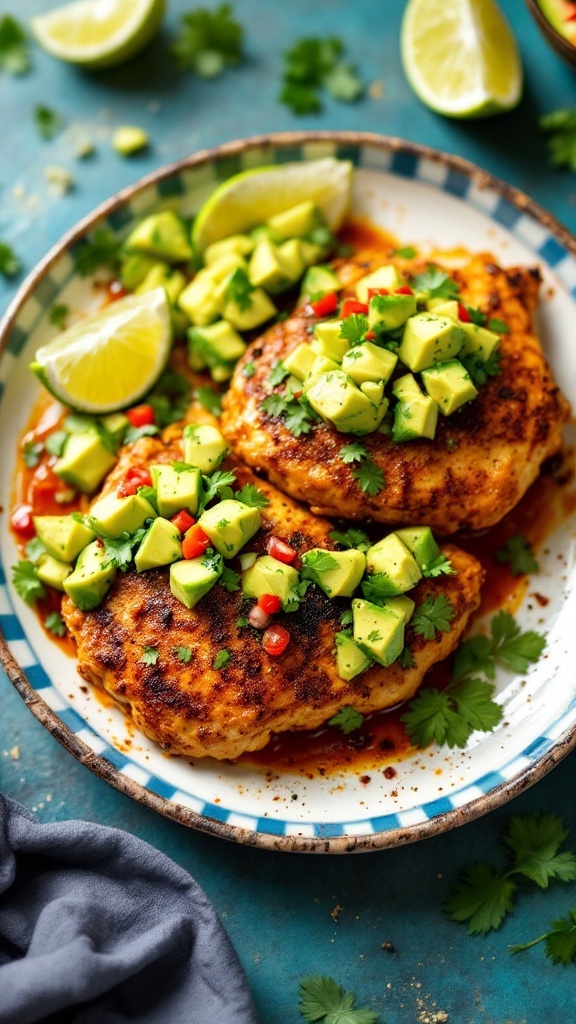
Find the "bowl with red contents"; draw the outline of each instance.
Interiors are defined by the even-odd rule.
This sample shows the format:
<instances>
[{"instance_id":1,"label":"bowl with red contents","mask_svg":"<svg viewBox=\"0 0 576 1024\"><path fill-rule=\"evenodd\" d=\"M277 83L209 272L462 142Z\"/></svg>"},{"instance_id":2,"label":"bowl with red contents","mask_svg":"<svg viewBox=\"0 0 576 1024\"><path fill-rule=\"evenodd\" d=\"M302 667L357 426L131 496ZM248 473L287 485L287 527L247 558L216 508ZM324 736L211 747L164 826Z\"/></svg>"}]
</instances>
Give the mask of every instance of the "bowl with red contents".
<instances>
[{"instance_id":1,"label":"bowl with red contents","mask_svg":"<svg viewBox=\"0 0 576 1024\"><path fill-rule=\"evenodd\" d=\"M527 6L544 38L550 45L569 66L576 70L576 2L572 0L526 0Z\"/></svg>"}]
</instances>

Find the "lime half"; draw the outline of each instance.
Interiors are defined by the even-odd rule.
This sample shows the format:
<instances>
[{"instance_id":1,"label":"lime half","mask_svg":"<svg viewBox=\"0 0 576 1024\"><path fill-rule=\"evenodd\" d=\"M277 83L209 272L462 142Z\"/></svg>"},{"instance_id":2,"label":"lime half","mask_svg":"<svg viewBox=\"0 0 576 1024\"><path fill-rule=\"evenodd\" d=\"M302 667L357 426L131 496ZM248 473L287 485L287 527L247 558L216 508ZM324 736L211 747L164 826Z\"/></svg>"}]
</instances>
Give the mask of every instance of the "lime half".
<instances>
[{"instance_id":1,"label":"lime half","mask_svg":"<svg viewBox=\"0 0 576 1024\"><path fill-rule=\"evenodd\" d=\"M289 163L244 171L230 178L216 189L200 210L195 220L192 238L197 251L201 252L210 244L230 235L241 233L305 201L313 201L320 210L333 232L341 225L349 206L353 168L350 162L327 157L322 159L299 163Z\"/></svg>"},{"instance_id":2,"label":"lime half","mask_svg":"<svg viewBox=\"0 0 576 1024\"><path fill-rule=\"evenodd\" d=\"M523 80L521 60L512 32L494 0L409 0L404 14L401 33L401 51L403 67L411 86L422 101L433 110L450 117L469 118L481 117L513 109L520 100Z\"/></svg>"},{"instance_id":3,"label":"lime half","mask_svg":"<svg viewBox=\"0 0 576 1024\"><path fill-rule=\"evenodd\" d=\"M79 0L33 18L31 22L33 31L41 47L55 57L67 62L95 69L116 66L131 58L149 42L159 29L164 12L165 0Z\"/></svg>"},{"instance_id":4,"label":"lime half","mask_svg":"<svg viewBox=\"0 0 576 1024\"><path fill-rule=\"evenodd\" d=\"M164 289L159 288L142 295L129 296L106 307L101 311L75 324L52 342L39 349L31 368L52 394L62 402L76 410L97 415L112 412L133 405L153 386L166 365L171 345L170 307Z\"/></svg>"}]
</instances>

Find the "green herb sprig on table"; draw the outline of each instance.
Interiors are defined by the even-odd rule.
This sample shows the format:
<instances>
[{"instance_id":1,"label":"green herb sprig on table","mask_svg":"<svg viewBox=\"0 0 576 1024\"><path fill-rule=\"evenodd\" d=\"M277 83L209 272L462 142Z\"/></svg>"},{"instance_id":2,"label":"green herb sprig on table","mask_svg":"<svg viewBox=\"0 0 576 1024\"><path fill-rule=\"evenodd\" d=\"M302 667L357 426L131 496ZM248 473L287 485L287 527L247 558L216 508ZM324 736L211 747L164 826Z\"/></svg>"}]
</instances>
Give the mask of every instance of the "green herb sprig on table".
<instances>
[{"instance_id":1,"label":"green herb sprig on table","mask_svg":"<svg viewBox=\"0 0 576 1024\"><path fill-rule=\"evenodd\" d=\"M300 983L299 990L300 1000L298 1008L301 1015L308 1024L368 1024L378 1024L379 1014L368 1008L355 1008L355 996L353 992L344 990L332 977L315 975L304 978Z\"/></svg>"},{"instance_id":2,"label":"green herb sprig on table","mask_svg":"<svg viewBox=\"0 0 576 1024\"><path fill-rule=\"evenodd\" d=\"M21 262L10 245L4 242L0 241L0 275L7 278L13 277L17 276L21 268Z\"/></svg>"},{"instance_id":3,"label":"green herb sprig on table","mask_svg":"<svg viewBox=\"0 0 576 1024\"><path fill-rule=\"evenodd\" d=\"M284 64L281 91L278 100L298 115L317 113L322 109L321 93L323 89L336 100L343 102L354 102L364 94L364 86L352 64L344 58L344 43L336 37L323 38L302 37L283 55Z\"/></svg>"},{"instance_id":4,"label":"green herb sprig on table","mask_svg":"<svg viewBox=\"0 0 576 1024\"><path fill-rule=\"evenodd\" d=\"M557 167L564 167L576 172L576 108L567 108L553 111L540 117L538 123L540 130L548 135L547 143L550 163Z\"/></svg>"},{"instance_id":5,"label":"green herb sprig on table","mask_svg":"<svg viewBox=\"0 0 576 1024\"><path fill-rule=\"evenodd\" d=\"M15 18L9 15L3 15L0 19L0 72L4 71L13 76L20 76L25 74L30 70L31 66L28 38L24 30Z\"/></svg>"},{"instance_id":6,"label":"green herb sprig on table","mask_svg":"<svg viewBox=\"0 0 576 1024\"><path fill-rule=\"evenodd\" d=\"M197 8L183 16L181 26L171 48L171 52L178 67L184 71L192 71L204 78L214 78L223 73L226 68L238 64L243 58L243 39L244 31L242 25L235 19L231 5L222 3L217 9Z\"/></svg>"}]
</instances>

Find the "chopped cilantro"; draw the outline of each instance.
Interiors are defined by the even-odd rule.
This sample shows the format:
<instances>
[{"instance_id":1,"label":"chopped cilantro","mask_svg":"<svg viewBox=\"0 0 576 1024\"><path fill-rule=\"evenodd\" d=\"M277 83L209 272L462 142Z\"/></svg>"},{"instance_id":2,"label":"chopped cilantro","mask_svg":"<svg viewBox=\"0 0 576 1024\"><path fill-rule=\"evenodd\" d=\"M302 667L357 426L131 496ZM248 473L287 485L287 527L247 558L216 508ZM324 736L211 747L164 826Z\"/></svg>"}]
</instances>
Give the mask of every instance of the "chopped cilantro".
<instances>
[{"instance_id":1,"label":"chopped cilantro","mask_svg":"<svg viewBox=\"0 0 576 1024\"><path fill-rule=\"evenodd\" d=\"M218 76L228 67L238 64L243 57L243 27L233 16L232 7L228 4L222 4L215 9L198 8L183 15L181 27L170 49L177 65L181 70L194 72L203 78L212 78Z\"/></svg>"},{"instance_id":2,"label":"chopped cilantro","mask_svg":"<svg viewBox=\"0 0 576 1024\"><path fill-rule=\"evenodd\" d=\"M59 114L47 107L42 105L37 105L34 110L34 119L38 132L44 139L49 140L55 136L64 127L64 119Z\"/></svg>"},{"instance_id":3,"label":"chopped cilantro","mask_svg":"<svg viewBox=\"0 0 576 1024\"><path fill-rule=\"evenodd\" d=\"M365 333L368 331L369 327L368 317L364 314L352 314L346 317L342 322L340 332L340 336L348 341L351 347L358 345L363 341Z\"/></svg>"},{"instance_id":4,"label":"chopped cilantro","mask_svg":"<svg viewBox=\"0 0 576 1024\"><path fill-rule=\"evenodd\" d=\"M61 637L65 636L66 632L66 626L59 611L53 611L44 619L44 625L54 636Z\"/></svg>"},{"instance_id":5,"label":"chopped cilantro","mask_svg":"<svg viewBox=\"0 0 576 1024\"><path fill-rule=\"evenodd\" d=\"M44 450L44 444L40 442L34 442L30 441L25 444L23 448L23 457L25 464L28 468L34 468L39 464L41 456Z\"/></svg>"},{"instance_id":6,"label":"chopped cilantro","mask_svg":"<svg viewBox=\"0 0 576 1024\"><path fill-rule=\"evenodd\" d=\"M219 670L219 669L227 667L231 659L231 655L229 651L225 649L221 649L216 655L212 666L214 670Z\"/></svg>"},{"instance_id":7,"label":"chopped cilantro","mask_svg":"<svg viewBox=\"0 0 576 1024\"><path fill-rule=\"evenodd\" d=\"M417 250L411 246L402 247L395 249L393 254L402 258L410 260L415 258L417 254Z\"/></svg>"},{"instance_id":8,"label":"chopped cilantro","mask_svg":"<svg viewBox=\"0 0 576 1024\"><path fill-rule=\"evenodd\" d=\"M411 647L407 644L403 649L399 657L399 663L404 670L412 669L416 667L416 662Z\"/></svg>"},{"instance_id":9,"label":"chopped cilantro","mask_svg":"<svg viewBox=\"0 0 576 1024\"><path fill-rule=\"evenodd\" d=\"M49 319L50 323L58 327L62 330L64 330L66 326L66 322L70 312L69 307L65 304L56 304L51 307L49 314Z\"/></svg>"},{"instance_id":10,"label":"chopped cilantro","mask_svg":"<svg viewBox=\"0 0 576 1024\"><path fill-rule=\"evenodd\" d=\"M315 550L305 553L302 557L302 561L301 578L318 582L318 577L327 571L338 568L338 561L329 551Z\"/></svg>"},{"instance_id":11,"label":"chopped cilantro","mask_svg":"<svg viewBox=\"0 0 576 1024\"><path fill-rule=\"evenodd\" d=\"M354 102L364 93L364 87L353 66L343 58L344 46L341 40L334 37L323 38L303 37L284 53L283 84L279 100L297 114L318 113L321 108L320 91L323 87L334 99L344 102Z\"/></svg>"},{"instance_id":12,"label":"chopped cilantro","mask_svg":"<svg viewBox=\"0 0 576 1024\"><path fill-rule=\"evenodd\" d=\"M430 298L435 298L439 297L447 299L457 299L459 295L460 287L457 282L444 271L430 265L427 270L416 275L411 279L410 283L414 291L419 292L427 292Z\"/></svg>"},{"instance_id":13,"label":"chopped cilantro","mask_svg":"<svg viewBox=\"0 0 576 1024\"><path fill-rule=\"evenodd\" d=\"M414 631L428 640L433 639L438 631L446 632L450 631L450 625L456 614L454 607L449 598L441 594L434 598L430 596L416 608L412 620Z\"/></svg>"},{"instance_id":14,"label":"chopped cilantro","mask_svg":"<svg viewBox=\"0 0 576 1024\"><path fill-rule=\"evenodd\" d=\"M500 352L495 348L487 360L484 360L478 352L467 355L461 356L460 360L476 385L481 386L486 383L489 377L497 376L501 373L500 362Z\"/></svg>"},{"instance_id":15,"label":"chopped cilantro","mask_svg":"<svg viewBox=\"0 0 576 1024\"><path fill-rule=\"evenodd\" d=\"M362 727L364 719L363 715L350 706L344 706L328 721L328 725L339 727L346 735Z\"/></svg>"},{"instance_id":16,"label":"chopped cilantro","mask_svg":"<svg viewBox=\"0 0 576 1024\"><path fill-rule=\"evenodd\" d=\"M225 566L218 580L218 584L224 587L229 592L236 592L240 590L240 575L236 572L227 566Z\"/></svg>"},{"instance_id":17,"label":"chopped cilantro","mask_svg":"<svg viewBox=\"0 0 576 1024\"><path fill-rule=\"evenodd\" d=\"M191 648L184 646L177 646L174 650L174 652L179 661L187 665L190 662L192 653Z\"/></svg>"},{"instance_id":18,"label":"chopped cilantro","mask_svg":"<svg viewBox=\"0 0 576 1024\"><path fill-rule=\"evenodd\" d=\"M287 613L297 612L301 603L306 594L308 588L311 582L309 579L301 579L300 582L290 589L286 601L283 603L282 610Z\"/></svg>"},{"instance_id":19,"label":"chopped cilantro","mask_svg":"<svg viewBox=\"0 0 576 1024\"><path fill-rule=\"evenodd\" d=\"M486 327L496 333L505 334L510 333L510 329L506 322L498 318L490 318L487 323Z\"/></svg>"},{"instance_id":20,"label":"chopped cilantro","mask_svg":"<svg viewBox=\"0 0 576 1024\"><path fill-rule=\"evenodd\" d=\"M222 412L222 396L218 393L208 386L201 386L194 391L194 399L207 411L216 417L220 417Z\"/></svg>"},{"instance_id":21,"label":"chopped cilantro","mask_svg":"<svg viewBox=\"0 0 576 1024\"><path fill-rule=\"evenodd\" d=\"M236 624L237 628L241 629L246 627L249 625L249 621L247 617L242 616L237 619Z\"/></svg>"},{"instance_id":22,"label":"chopped cilantro","mask_svg":"<svg viewBox=\"0 0 576 1024\"><path fill-rule=\"evenodd\" d=\"M457 573L452 566L451 562L446 557L439 553L429 564L426 569L421 570L424 578L436 578L441 575L453 575Z\"/></svg>"},{"instance_id":23,"label":"chopped cilantro","mask_svg":"<svg viewBox=\"0 0 576 1024\"><path fill-rule=\"evenodd\" d=\"M278 360L275 364L268 378L268 382L271 387L279 385L289 376L289 372L285 367L282 361Z\"/></svg>"},{"instance_id":24,"label":"chopped cilantro","mask_svg":"<svg viewBox=\"0 0 576 1024\"><path fill-rule=\"evenodd\" d=\"M535 573L539 571L539 565L534 556L530 541L522 534L517 534L508 538L504 547L494 553L494 557L497 562L501 564L508 564L512 575L519 576L524 574Z\"/></svg>"},{"instance_id":25,"label":"chopped cilantro","mask_svg":"<svg viewBox=\"0 0 576 1024\"><path fill-rule=\"evenodd\" d=\"M7 277L14 277L20 272L21 266L20 261L9 244L0 241L0 275Z\"/></svg>"},{"instance_id":26,"label":"chopped cilantro","mask_svg":"<svg viewBox=\"0 0 576 1024\"><path fill-rule=\"evenodd\" d=\"M340 617L340 622L343 627L347 627L352 625L353 621L353 613L351 608L346 608L342 613Z\"/></svg>"},{"instance_id":27,"label":"chopped cilantro","mask_svg":"<svg viewBox=\"0 0 576 1024\"><path fill-rule=\"evenodd\" d=\"M242 267L238 267L231 275L226 286L224 298L226 302L234 303L238 308L242 312L250 308L253 303L252 294L255 290L255 286L250 281L247 273Z\"/></svg>"},{"instance_id":28,"label":"chopped cilantro","mask_svg":"<svg viewBox=\"0 0 576 1024\"><path fill-rule=\"evenodd\" d=\"M0 19L0 72L4 71L13 76L18 76L26 74L32 68L29 54L28 37L18 21L10 15L2 15Z\"/></svg>"},{"instance_id":29,"label":"chopped cilantro","mask_svg":"<svg viewBox=\"0 0 576 1024\"><path fill-rule=\"evenodd\" d=\"M329 533L330 539L341 546L347 549L354 548L361 551L367 551L371 544L369 537L362 529L351 527L344 532L334 530Z\"/></svg>"},{"instance_id":30,"label":"chopped cilantro","mask_svg":"<svg viewBox=\"0 0 576 1024\"><path fill-rule=\"evenodd\" d=\"M69 434L64 430L55 430L46 437L45 443L45 448L48 453L59 458L62 454Z\"/></svg>"},{"instance_id":31,"label":"chopped cilantro","mask_svg":"<svg viewBox=\"0 0 576 1024\"><path fill-rule=\"evenodd\" d=\"M12 580L16 591L23 600L28 604L32 604L37 600L44 597L46 593L44 586L37 576L37 567L29 561L25 560L20 560L16 565L12 567Z\"/></svg>"},{"instance_id":32,"label":"chopped cilantro","mask_svg":"<svg viewBox=\"0 0 576 1024\"><path fill-rule=\"evenodd\" d=\"M359 442L354 441L344 446L340 449L339 456L345 464L349 464L357 461L361 462L369 458L366 448Z\"/></svg>"},{"instance_id":33,"label":"chopped cilantro","mask_svg":"<svg viewBox=\"0 0 576 1024\"><path fill-rule=\"evenodd\" d=\"M384 472L369 458L354 470L352 475L359 485L363 493L371 497L376 496L386 486Z\"/></svg>"},{"instance_id":34,"label":"chopped cilantro","mask_svg":"<svg viewBox=\"0 0 576 1024\"><path fill-rule=\"evenodd\" d=\"M250 379L255 375L256 371L256 364L252 361L248 361L244 366L242 371L243 375L246 379Z\"/></svg>"},{"instance_id":35,"label":"chopped cilantro","mask_svg":"<svg viewBox=\"0 0 576 1024\"><path fill-rule=\"evenodd\" d=\"M235 498L239 501L251 507L260 508L265 508L270 504L270 500L255 484L246 484L235 494Z\"/></svg>"},{"instance_id":36,"label":"chopped cilantro","mask_svg":"<svg viewBox=\"0 0 576 1024\"><path fill-rule=\"evenodd\" d=\"M101 266L106 266L113 270L117 269L119 262L120 243L108 228L101 226L95 229L92 235L78 244L73 251L73 255L77 271L82 276L88 276Z\"/></svg>"},{"instance_id":37,"label":"chopped cilantro","mask_svg":"<svg viewBox=\"0 0 576 1024\"><path fill-rule=\"evenodd\" d=\"M548 134L547 144L550 162L555 167L566 167L572 171L576 171L576 109L557 109L540 117L538 123L540 130Z\"/></svg>"},{"instance_id":38,"label":"chopped cilantro","mask_svg":"<svg viewBox=\"0 0 576 1024\"><path fill-rule=\"evenodd\" d=\"M159 656L159 651L156 647L150 646L144 646L142 656L140 660L144 665L149 666L156 666Z\"/></svg>"},{"instance_id":39,"label":"chopped cilantro","mask_svg":"<svg viewBox=\"0 0 576 1024\"><path fill-rule=\"evenodd\" d=\"M41 556L47 552L44 544L36 535L26 544L25 551L27 559L33 563L37 563Z\"/></svg>"}]
</instances>

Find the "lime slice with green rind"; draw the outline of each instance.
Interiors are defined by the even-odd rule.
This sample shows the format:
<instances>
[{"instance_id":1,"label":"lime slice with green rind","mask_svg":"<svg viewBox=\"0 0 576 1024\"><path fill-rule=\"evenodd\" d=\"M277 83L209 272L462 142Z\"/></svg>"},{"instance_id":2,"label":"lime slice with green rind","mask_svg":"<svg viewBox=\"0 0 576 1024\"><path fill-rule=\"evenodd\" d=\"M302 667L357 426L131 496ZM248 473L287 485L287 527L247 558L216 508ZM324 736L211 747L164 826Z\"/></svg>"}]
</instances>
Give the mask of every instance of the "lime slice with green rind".
<instances>
[{"instance_id":1,"label":"lime slice with green rind","mask_svg":"<svg viewBox=\"0 0 576 1024\"><path fill-rule=\"evenodd\" d=\"M219 186L201 208L194 223L192 238L197 251L202 252L207 246L228 236L243 233L274 216L306 201L312 201L319 208L332 231L336 231L342 223L349 207L353 168L351 162L328 157L321 159L246 170L230 178Z\"/></svg>"},{"instance_id":2,"label":"lime slice with green rind","mask_svg":"<svg viewBox=\"0 0 576 1024\"><path fill-rule=\"evenodd\" d=\"M165 7L165 0L79 0L33 18L31 23L34 34L41 47L53 56L63 61L95 69L117 66L134 56L154 37L160 27Z\"/></svg>"},{"instance_id":3,"label":"lime slice with green rind","mask_svg":"<svg viewBox=\"0 0 576 1024\"><path fill-rule=\"evenodd\" d=\"M128 296L109 305L97 313L76 323L51 342L38 350L31 368L50 392L63 403L78 411L98 415L112 412L134 405L151 389L164 369L169 356L172 340L169 302L162 287L144 294Z\"/></svg>"},{"instance_id":4,"label":"lime slice with green rind","mask_svg":"<svg viewBox=\"0 0 576 1024\"><path fill-rule=\"evenodd\" d=\"M494 0L409 0L403 18L401 33L401 53L404 70L412 87L421 100L433 110L444 115L464 119L482 117L510 110L516 106L521 98L523 79L521 59L512 31Z\"/></svg>"}]
</instances>

